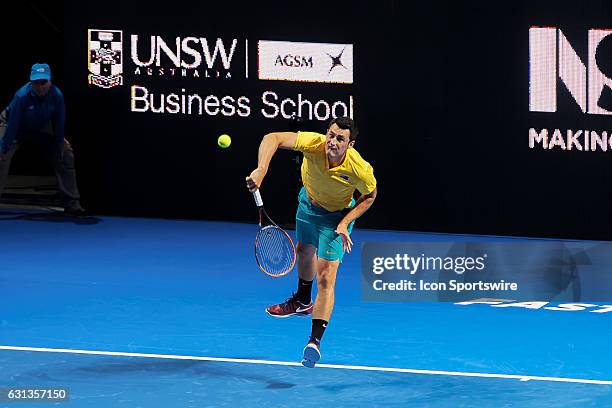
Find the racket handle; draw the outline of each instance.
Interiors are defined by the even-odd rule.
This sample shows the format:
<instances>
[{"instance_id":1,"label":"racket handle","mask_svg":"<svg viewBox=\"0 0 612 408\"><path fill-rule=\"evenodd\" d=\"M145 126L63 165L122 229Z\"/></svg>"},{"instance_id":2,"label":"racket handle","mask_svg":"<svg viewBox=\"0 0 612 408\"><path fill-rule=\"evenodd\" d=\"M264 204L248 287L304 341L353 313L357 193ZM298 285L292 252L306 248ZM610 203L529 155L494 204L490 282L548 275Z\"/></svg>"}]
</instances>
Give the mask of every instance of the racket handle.
<instances>
[{"instance_id":1,"label":"racket handle","mask_svg":"<svg viewBox=\"0 0 612 408\"><path fill-rule=\"evenodd\" d=\"M263 201L261 197L259 190L256 190L256 191L252 193L257 207L263 207Z\"/></svg>"}]
</instances>

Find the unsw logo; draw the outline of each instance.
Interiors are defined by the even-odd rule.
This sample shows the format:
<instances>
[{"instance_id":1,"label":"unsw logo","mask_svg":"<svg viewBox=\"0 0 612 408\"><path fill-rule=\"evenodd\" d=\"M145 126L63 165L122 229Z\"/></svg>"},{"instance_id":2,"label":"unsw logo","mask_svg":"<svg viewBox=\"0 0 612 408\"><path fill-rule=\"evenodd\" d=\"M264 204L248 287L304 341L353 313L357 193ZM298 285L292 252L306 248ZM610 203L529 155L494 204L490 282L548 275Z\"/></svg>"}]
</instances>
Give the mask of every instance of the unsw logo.
<instances>
[{"instance_id":1,"label":"unsw logo","mask_svg":"<svg viewBox=\"0 0 612 408\"><path fill-rule=\"evenodd\" d=\"M130 60L134 66L131 72L134 76L149 77L175 77L229 79L233 76L232 63L238 48L243 46L235 37L229 43L220 38L212 40L202 37L177 37L167 38L157 35L146 36L142 37L134 33L129 37L130 53ZM123 84L123 30L110 30L88 29L88 66L89 70L88 81L90 85L106 88L112 88ZM244 39L244 52L245 58L243 77L248 78L248 41Z\"/></svg>"}]
</instances>

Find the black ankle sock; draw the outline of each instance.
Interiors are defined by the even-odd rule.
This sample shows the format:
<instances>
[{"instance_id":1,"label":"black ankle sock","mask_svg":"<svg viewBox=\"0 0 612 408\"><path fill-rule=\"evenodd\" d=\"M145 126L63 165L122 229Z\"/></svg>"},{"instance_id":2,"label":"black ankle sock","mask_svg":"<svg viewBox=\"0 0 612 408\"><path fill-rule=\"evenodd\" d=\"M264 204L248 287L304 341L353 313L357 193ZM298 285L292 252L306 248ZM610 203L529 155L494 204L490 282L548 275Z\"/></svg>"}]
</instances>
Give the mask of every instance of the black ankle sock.
<instances>
[{"instance_id":1,"label":"black ankle sock","mask_svg":"<svg viewBox=\"0 0 612 408\"><path fill-rule=\"evenodd\" d=\"M312 326L311 339L313 339L318 343L320 343L328 323L328 321L320 319L312 319Z\"/></svg>"},{"instance_id":2,"label":"black ankle sock","mask_svg":"<svg viewBox=\"0 0 612 408\"><path fill-rule=\"evenodd\" d=\"M313 281L307 281L300 278L299 280L297 293L296 294L298 301L307 306L311 301L311 294Z\"/></svg>"}]
</instances>

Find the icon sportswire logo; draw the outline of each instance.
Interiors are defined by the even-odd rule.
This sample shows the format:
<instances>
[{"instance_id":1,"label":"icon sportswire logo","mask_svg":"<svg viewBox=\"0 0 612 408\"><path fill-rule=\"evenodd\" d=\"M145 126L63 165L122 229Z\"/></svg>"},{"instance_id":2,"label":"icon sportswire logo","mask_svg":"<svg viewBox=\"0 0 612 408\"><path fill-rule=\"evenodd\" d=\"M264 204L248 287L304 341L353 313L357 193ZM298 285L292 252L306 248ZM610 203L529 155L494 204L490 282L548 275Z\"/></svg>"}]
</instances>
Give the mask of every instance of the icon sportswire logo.
<instances>
[{"instance_id":1,"label":"icon sportswire logo","mask_svg":"<svg viewBox=\"0 0 612 408\"><path fill-rule=\"evenodd\" d=\"M112 88L123 84L123 63L122 59L123 39L123 34L121 30L106 30L88 29L88 68L89 72L88 79L89 84L104 88Z\"/></svg>"},{"instance_id":2,"label":"icon sportswire logo","mask_svg":"<svg viewBox=\"0 0 612 408\"><path fill-rule=\"evenodd\" d=\"M259 79L268 80L278 80L308 82L320 82L353 84L353 44L315 43L276 41L258 41L259 71Z\"/></svg>"}]
</instances>

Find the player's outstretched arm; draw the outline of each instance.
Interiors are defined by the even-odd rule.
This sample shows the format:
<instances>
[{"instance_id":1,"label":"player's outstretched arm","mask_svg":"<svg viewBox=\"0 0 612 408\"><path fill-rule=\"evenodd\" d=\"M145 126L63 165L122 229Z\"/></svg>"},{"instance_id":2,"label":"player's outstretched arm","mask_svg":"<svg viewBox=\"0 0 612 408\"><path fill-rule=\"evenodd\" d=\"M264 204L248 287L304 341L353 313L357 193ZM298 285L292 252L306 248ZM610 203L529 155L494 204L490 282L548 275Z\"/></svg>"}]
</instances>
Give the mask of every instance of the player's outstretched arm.
<instances>
[{"instance_id":1,"label":"player's outstretched arm","mask_svg":"<svg viewBox=\"0 0 612 408\"><path fill-rule=\"evenodd\" d=\"M256 191L260 186L268 170L270 162L279 147L285 149L293 149L295 146L297 138L297 133L291 132L274 132L265 135L260 143L258 155L258 167L252 171L250 175L246 177L246 184L249 191L252 192Z\"/></svg>"}]
</instances>

